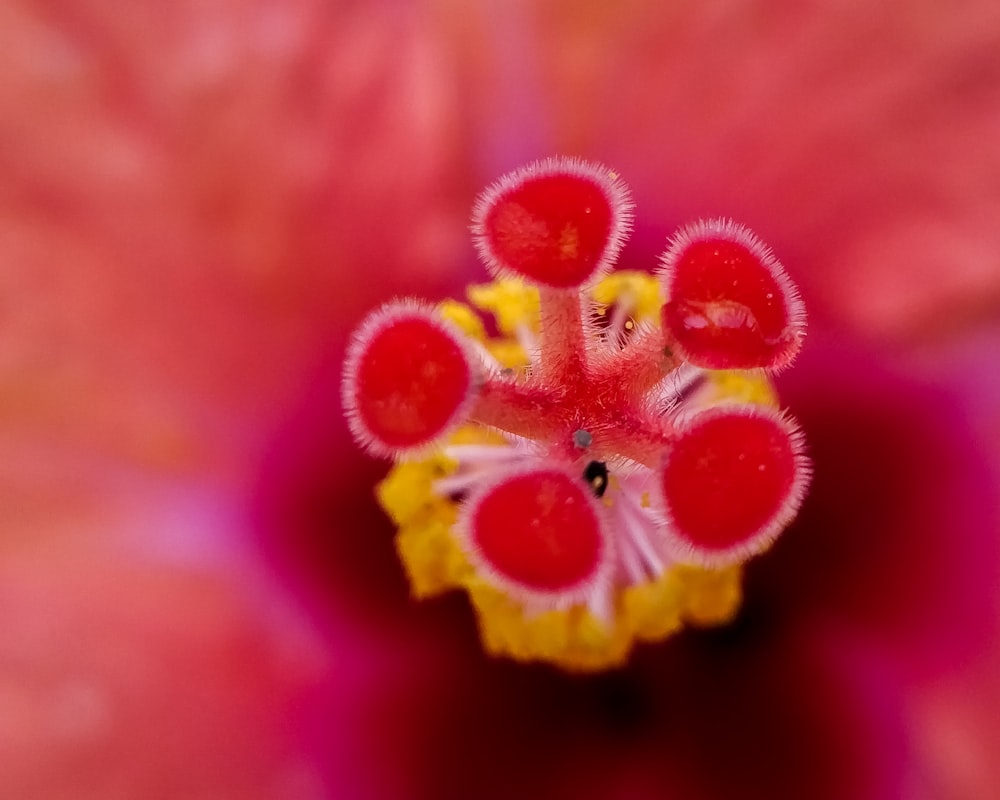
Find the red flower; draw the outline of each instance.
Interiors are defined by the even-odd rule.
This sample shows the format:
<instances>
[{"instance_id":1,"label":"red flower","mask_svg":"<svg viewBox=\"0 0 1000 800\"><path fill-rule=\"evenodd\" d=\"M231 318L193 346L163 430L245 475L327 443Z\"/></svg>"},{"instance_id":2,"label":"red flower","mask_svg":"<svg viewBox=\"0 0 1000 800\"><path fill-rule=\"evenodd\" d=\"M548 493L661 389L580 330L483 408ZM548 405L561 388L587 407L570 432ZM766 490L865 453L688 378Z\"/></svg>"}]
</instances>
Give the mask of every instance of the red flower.
<instances>
[{"instance_id":1,"label":"red flower","mask_svg":"<svg viewBox=\"0 0 1000 800\"><path fill-rule=\"evenodd\" d=\"M712 10L695 3L334 4L240 0L227 5L24 3L6 7L0 27L4 332L0 353L4 453L0 674L0 786L21 797L489 797L491 793L585 797L892 796L962 791L980 797L997 782L987 739L995 735L996 682L980 649L995 617L996 458L994 352L971 335L995 315L998 248L996 11L990 2L927 12L906 3L802 8L758 2ZM701 216L734 215L774 245L800 284L811 314L810 342L781 392L807 431L817 475L799 520L750 572L745 613L734 627L639 650L625 672L583 679L486 658L461 600L411 603L384 519L370 496L381 466L357 454L336 405L346 334L369 308L396 294L453 295L475 270L465 225L473 195L499 173L555 151L611 162L629 180L646 221L622 256L627 266L649 267L676 225ZM260 564L260 536L274 557Z\"/></svg>"}]
</instances>

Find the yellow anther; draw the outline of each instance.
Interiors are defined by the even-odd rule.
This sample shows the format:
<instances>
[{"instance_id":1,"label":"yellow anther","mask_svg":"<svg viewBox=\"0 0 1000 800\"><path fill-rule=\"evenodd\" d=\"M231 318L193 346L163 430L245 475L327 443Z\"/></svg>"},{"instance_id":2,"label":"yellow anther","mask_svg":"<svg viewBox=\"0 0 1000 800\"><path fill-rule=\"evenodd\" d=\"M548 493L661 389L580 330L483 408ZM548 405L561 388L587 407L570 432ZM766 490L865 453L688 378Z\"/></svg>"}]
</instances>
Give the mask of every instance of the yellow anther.
<instances>
[{"instance_id":1,"label":"yellow anther","mask_svg":"<svg viewBox=\"0 0 1000 800\"><path fill-rule=\"evenodd\" d=\"M399 529L396 538L396 549L409 578L414 595L423 598L460 586L471 570L451 532L457 516L457 506L451 501L438 495L434 490L434 482L454 473L459 464L441 452L420 461L403 461L396 464L376 489L376 496L381 506ZM467 426L458 430L451 439L453 444L485 443L501 445L505 441L498 435Z\"/></svg>"},{"instance_id":2,"label":"yellow anther","mask_svg":"<svg viewBox=\"0 0 1000 800\"><path fill-rule=\"evenodd\" d=\"M720 625L730 622L738 612L742 601L742 570L739 565L717 570L707 570L686 566L679 566L675 568L684 589L685 603L683 614L684 619L687 623L703 627Z\"/></svg>"},{"instance_id":3,"label":"yellow anther","mask_svg":"<svg viewBox=\"0 0 1000 800\"><path fill-rule=\"evenodd\" d=\"M439 312L443 318L453 323L471 338L480 341L485 340L487 334L481 318L467 305L451 299L447 299L438 304Z\"/></svg>"},{"instance_id":4,"label":"yellow anther","mask_svg":"<svg viewBox=\"0 0 1000 800\"><path fill-rule=\"evenodd\" d=\"M516 336L519 331L524 328L537 332L540 313L540 302L537 288L525 285L520 279L506 279L496 281L490 284L470 286L467 291L470 303L481 310L491 313L495 318L498 329L507 336Z\"/></svg>"},{"instance_id":5,"label":"yellow anther","mask_svg":"<svg viewBox=\"0 0 1000 800\"><path fill-rule=\"evenodd\" d=\"M503 367L516 370L528 366L529 360L522 346L513 340L503 339L496 339L487 342L487 349Z\"/></svg>"},{"instance_id":6,"label":"yellow anther","mask_svg":"<svg viewBox=\"0 0 1000 800\"><path fill-rule=\"evenodd\" d=\"M714 405L722 401L728 401L771 406L778 406L778 398L774 385L764 373L758 375L732 371L709 372L709 379L698 397L698 403L706 405Z\"/></svg>"},{"instance_id":7,"label":"yellow anther","mask_svg":"<svg viewBox=\"0 0 1000 800\"><path fill-rule=\"evenodd\" d=\"M485 649L493 655L502 655L521 661L545 661L572 671L590 671L606 669L625 662L632 641L624 628L606 626L592 616L586 608L578 606L564 611L549 611L538 614L528 614L507 596L493 587L475 580L468 584L469 594L478 617L480 633Z\"/></svg>"},{"instance_id":8,"label":"yellow anther","mask_svg":"<svg viewBox=\"0 0 1000 800\"><path fill-rule=\"evenodd\" d=\"M419 461L403 461L394 466L386 477L376 488L376 495L380 505L397 526L405 526L436 500L432 488L434 481L452 473L457 466L457 462L442 455L438 455L428 459Z\"/></svg>"},{"instance_id":9,"label":"yellow anther","mask_svg":"<svg viewBox=\"0 0 1000 800\"><path fill-rule=\"evenodd\" d=\"M471 572L471 568L456 543L451 531L457 515L457 509L454 504L447 501L440 501L424 507L420 514L410 520L408 524L399 529L395 542L397 551L409 579L413 595L418 598L430 597L461 586Z\"/></svg>"},{"instance_id":10,"label":"yellow anther","mask_svg":"<svg viewBox=\"0 0 1000 800\"><path fill-rule=\"evenodd\" d=\"M616 271L603 279L592 289L592 296L595 302L606 307L617 303L623 307L626 313L632 316L638 321L657 322L663 302L658 281L652 276L646 273L631 271Z\"/></svg>"},{"instance_id":11,"label":"yellow anther","mask_svg":"<svg viewBox=\"0 0 1000 800\"><path fill-rule=\"evenodd\" d=\"M668 570L654 581L645 582L626 588L622 593L621 610L624 623L636 639L647 641L658 641L666 638L682 628L683 588L672 570Z\"/></svg>"}]
</instances>

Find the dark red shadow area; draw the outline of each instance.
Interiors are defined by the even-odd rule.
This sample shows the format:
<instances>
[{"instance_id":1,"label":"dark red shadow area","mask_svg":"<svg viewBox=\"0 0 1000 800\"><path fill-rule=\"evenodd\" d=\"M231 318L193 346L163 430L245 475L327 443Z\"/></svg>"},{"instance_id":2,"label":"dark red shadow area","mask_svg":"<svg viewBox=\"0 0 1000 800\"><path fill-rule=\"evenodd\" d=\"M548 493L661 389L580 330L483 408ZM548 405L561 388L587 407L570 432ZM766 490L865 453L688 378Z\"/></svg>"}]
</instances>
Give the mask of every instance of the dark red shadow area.
<instances>
[{"instance_id":1,"label":"dark red shadow area","mask_svg":"<svg viewBox=\"0 0 1000 800\"><path fill-rule=\"evenodd\" d=\"M925 677L969 657L991 632L990 611L997 586L996 497L977 447L962 418L961 401L944 387L918 385L884 367L870 354L813 338L794 370L781 380L783 402L802 423L816 469L813 486L796 523L748 570L746 603L738 620L722 630L689 632L660 645L640 648L626 669L595 676L570 676L545 667L493 660L482 653L463 597L414 604L392 546L393 531L372 500L372 487L386 468L359 453L338 416L339 363L336 354L277 440L261 478L257 513L262 536L278 565L323 614L349 615L387 643L399 641L397 677L362 700L366 713L351 733L363 757L357 769L393 775L394 796L422 800L571 797L583 800L798 798L859 800L900 796L909 757L901 701L904 678ZM316 749L336 748L315 717ZM373 781L370 793L355 785L352 796L381 797Z\"/></svg>"}]
</instances>

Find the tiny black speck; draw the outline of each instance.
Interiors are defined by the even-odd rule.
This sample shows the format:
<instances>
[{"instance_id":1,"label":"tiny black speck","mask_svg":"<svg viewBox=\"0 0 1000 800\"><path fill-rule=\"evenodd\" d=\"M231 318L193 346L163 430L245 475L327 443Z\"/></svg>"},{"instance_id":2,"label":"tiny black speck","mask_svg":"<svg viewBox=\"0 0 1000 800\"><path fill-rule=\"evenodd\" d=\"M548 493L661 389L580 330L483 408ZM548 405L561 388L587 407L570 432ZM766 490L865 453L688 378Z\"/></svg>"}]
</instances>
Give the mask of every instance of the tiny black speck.
<instances>
[{"instance_id":1,"label":"tiny black speck","mask_svg":"<svg viewBox=\"0 0 1000 800\"><path fill-rule=\"evenodd\" d=\"M597 461L592 461L587 464L583 473L584 480L588 482L597 497L602 497L606 490L608 483L608 471L605 462Z\"/></svg>"}]
</instances>

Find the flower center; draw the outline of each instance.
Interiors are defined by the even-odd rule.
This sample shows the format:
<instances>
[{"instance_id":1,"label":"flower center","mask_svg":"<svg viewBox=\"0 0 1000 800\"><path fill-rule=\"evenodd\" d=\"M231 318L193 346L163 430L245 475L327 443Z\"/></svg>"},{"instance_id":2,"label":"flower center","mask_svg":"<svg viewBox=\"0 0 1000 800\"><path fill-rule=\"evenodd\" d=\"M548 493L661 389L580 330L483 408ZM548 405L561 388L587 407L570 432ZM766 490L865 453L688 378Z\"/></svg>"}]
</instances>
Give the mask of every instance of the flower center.
<instances>
[{"instance_id":1,"label":"flower center","mask_svg":"<svg viewBox=\"0 0 1000 800\"><path fill-rule=\"evenodd\" d=\"M802 343L805 321L797 292L772 252L747 230L721 219L683 228L668 244L656 276L618 272L606 276L631 225L631 200L618 175L597 164L552 158L505 176L482 195L473 212L473 237L482 259L499 281L468 291L473 305L495 316L500 335L490 339L472 308L452 301L433 308L408 300L387 303L359 327L345 361L344 403L355 439L373 454L398 458L398 464L378 490L381 503L399 527L398 549L418 597L463 587L475 605L486 650L524 660L542 659L572 669L601 669L623 662L635 642L662 639L687 624L718 624L738 608L740 567L748 558L766 550L797 512L810 476L802 438L791 418L777 410L766 373L789 366Z\"/></svg>"}]
</instances>

